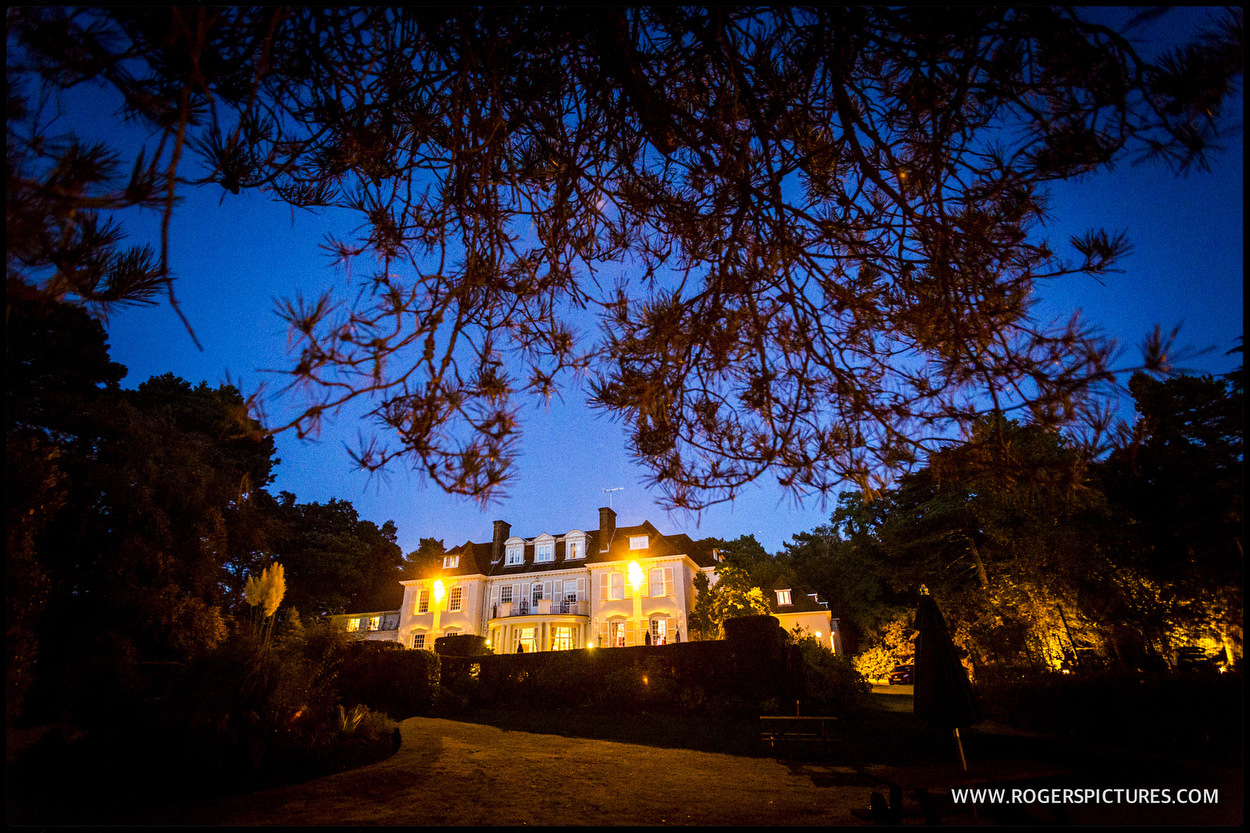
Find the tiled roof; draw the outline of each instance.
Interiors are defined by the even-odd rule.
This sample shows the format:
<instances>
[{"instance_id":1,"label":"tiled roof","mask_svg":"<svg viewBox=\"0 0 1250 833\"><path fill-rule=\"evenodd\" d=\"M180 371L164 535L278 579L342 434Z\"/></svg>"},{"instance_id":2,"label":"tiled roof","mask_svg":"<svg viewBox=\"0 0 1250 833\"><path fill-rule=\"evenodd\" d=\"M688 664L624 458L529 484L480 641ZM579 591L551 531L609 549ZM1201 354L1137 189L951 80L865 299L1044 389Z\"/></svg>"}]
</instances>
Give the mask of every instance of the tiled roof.
<instances>
[{"instance_id":1,"label":"tiled roof","mask_svg":"<svg viewBox=\"0 0 1250 833\"><path fill-rule=\"evenodd\" d=\"M772 613L789 613L819 611L829 610L827 603L807 587L795 583L789 579L784 577L777 580L765 594ZM778 605L776 590L791 590L791 605Z\"/></svg>"},{"instance_id":2,"label":"tiled roof","mask_svg":"<svg viewBox=\"0 0 1250 833\"><path fill-rule=\"evenodd\" d=\"M589 565L635 559L686 555L700 567L710 566L715 563L711 553L699 547L685 534L663 535L647 520L640 525L616 527L607 552L601 552L601 530L586 530L583 557L566 560L566 534L554 535L554 561L535 563L534 555L536 536L524 539L523 560L520 565L507 565L505 557L495 564L491 562L493 542L478 543L467 542L447 552L449 556L460 555L457 567L436 569L432 577L477 575L496 576L550 572ZM644 550L631 550L629 546L631 536L648 536L648 547Z\"/></svg>"}]
</instances>

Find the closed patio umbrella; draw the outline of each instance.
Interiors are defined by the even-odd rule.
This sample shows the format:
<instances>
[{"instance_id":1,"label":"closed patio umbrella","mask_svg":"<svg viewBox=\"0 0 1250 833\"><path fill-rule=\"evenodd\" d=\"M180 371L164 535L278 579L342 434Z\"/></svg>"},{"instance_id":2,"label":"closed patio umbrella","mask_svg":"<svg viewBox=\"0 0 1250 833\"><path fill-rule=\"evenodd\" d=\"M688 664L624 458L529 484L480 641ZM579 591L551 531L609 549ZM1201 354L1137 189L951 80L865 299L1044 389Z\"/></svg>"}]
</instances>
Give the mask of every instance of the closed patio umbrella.
<instances>
[{"instance_id":1,"label":"closed patio umbrella","mask_svg":"<svg viewBox=\"0 0 1250 833\"><path fill-rule=\"evenodd\" d=\"M932 596L923 587L915 617L914 627L918 632L915 644L914 677L914 714L935 725L952 729L956 740L962 767L966 772L967 766L959 730L979 721L981 716L965 671L949 633L943 617Z\"/></svg>"}]
</instances>

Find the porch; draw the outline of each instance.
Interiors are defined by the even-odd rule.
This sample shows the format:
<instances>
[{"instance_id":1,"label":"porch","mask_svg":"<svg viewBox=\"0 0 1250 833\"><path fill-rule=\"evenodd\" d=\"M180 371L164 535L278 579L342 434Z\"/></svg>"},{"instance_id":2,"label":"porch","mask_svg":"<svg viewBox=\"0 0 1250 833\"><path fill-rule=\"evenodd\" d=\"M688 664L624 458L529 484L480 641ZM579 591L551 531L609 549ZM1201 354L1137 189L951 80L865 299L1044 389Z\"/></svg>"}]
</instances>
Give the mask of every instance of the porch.
<instances>
[{"instance_id":1,"label":"porch","mask_svg":"<svg viewBox=\"0 0 1250 833\"><path fill-rule=\"evenodd\" d=\"M533 602L502 603L494 606L487 624L488 643L496 653L508 653L565 650L572 650L586 647L589 631L589 603L571 600L540 600Z\"/></svg>"}]
</instances>

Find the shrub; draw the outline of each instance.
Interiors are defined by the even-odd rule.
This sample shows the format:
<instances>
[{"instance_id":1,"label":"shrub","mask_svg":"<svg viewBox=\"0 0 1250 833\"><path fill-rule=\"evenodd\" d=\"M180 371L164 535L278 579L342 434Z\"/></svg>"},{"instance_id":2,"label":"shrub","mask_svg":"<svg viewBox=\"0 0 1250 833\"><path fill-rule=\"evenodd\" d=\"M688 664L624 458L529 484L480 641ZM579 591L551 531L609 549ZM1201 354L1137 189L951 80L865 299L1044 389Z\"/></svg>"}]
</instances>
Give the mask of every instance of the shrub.
<instances>
[{"instance_id":1,"label":"shrub","mask_svg":"<svg viewBox=\"0 0 1250 833\"><path fill-rule=\"evenodd\" d=\"M869 680L884 680L897 663L896 657L885 647L879 645L867 649L854 657L853 662L855 670L861 675Z\"/></svg>"},{"instance_id":2,"label":"shrub","mask_svg":"<svg viewBox=\"0 0 1250 833\"><path fill-rule=\"evenodd\" d=\"M798 647L806 667L807 681L807 705L810 710L831 714L841 715L852 714L863 710L871 704L871 686L853 662L844 657L837 656L817 641L811 637L798 640Z\"/></svg>"},{"instance_id":3,"label":"shrub","mask_svg":"<svg viewBox=\"0 0 1250 833\"><path fill-rule=\"evenodd\" d=\"M396 720L428 714L434 703L440 682L440 664L438 656L431 651L379 648L381 642L361 642L353 644L345 654L338 673L338 684L342 703L350 705L361 704L386 713Z\"/></svg>"},{"instance_id":4,"label":"shrub","mask_svg":"<svg viewBox=\"0 0 1250 833\"><path fill-rule=\"evenodd\" d=\"M1158 752L1178 753L1211 761L1240 761L1244 724L1243 683L1240 673L1199 676L1178 675L1160 678L1144 678L1133 672L1106 672L1083 675L1043 674L1021 680L976 686L977 697L987 717L1017 726L1076 737L1096 735L1110 741Z\"/></svg>"},{"instance_id":5,"label":"shrub","mask_svg":"<svg viewBox=\"0 0 1250 833\"><path fill-rule=\"evenodd\" d=\"M470 634L453 634L437 638L434 644L436 653L440 655L459 656L478 656L493 653L487 646L486 637Z\"/></svg>"},{"instance_id":6,"label":"shrub","mask_svg":"<svg viewBox=\"0 0 1250 833\"><path fill-rule=\"evenodd\" d=\"M359 704L347 709L340 705L331 718L312 725L297 723L278 733L264 771L257 780L259 785L269 786L297 782L365 765L388 757L398 749L398 725L386 715Z\"/></svg>"}]
</instances>

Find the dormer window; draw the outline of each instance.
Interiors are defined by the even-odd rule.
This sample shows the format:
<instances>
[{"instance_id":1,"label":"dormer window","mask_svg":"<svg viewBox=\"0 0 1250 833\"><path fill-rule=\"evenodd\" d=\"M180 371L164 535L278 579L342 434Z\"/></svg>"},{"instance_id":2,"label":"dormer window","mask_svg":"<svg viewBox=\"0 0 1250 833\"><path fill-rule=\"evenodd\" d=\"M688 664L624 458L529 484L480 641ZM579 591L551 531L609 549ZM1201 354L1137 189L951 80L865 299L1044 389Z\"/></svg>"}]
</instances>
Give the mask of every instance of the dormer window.
<instances>
[{"instance_id":1,"label":"dormer window","mask_svg":"<svg viewBox=\"0 0 1250 833\"><path fill-rule=\"evenodd\" d=\"M793 604L790 589L780 589L775 591L777 598L777 604L780 606L787 606Z\"/></svg>"},{"instance_id":2,"label":"dormer window","mask_svg":"<svg viewBox=\"0 0 1250 833\"><path fill-rule=\"evenodd\" d=\"M584 558L586 554L585 533L578 531L568 533L565 540L565 559L568 560Z\"/></svg>"},{"instance_id":3,"label":"dormer window","mask_svg":"<svg viewBox=\"0 0 1250 833\"><path fill-rule=\"evenodd\" d=\"M521 565L523 561L524 542L520 539L513 539L508 541L506 545L505 566L510 566Z\"/></svg>"},{"instance_id":4,"label":"dormer window","mask_svg":"<svg viewBox=\"0 0 1250 833\"><path fill-rule=\"evenodd\" d=\"M443 569L458 567L459 561L459 555L446 555L443 560Z\"/></svg>"},{"instance_id":5,"label":"dormer window","mask_svg":"<svg viewBox=\"0 0 1250 833\"><path fill-rule=\"evenodd\" d=\"M534 559L536 563L554 561L554 554L555 542L554 538L549 535L544 535L535 540Z\"/></svg>"},{"instance_id":6,"label":"dormer window","mask_svg":"<svg viewBox=\"0 0 1250 833\"><path fill-rule=\"evenodd\" d=\"M629 546L631 550L644 550L649 548L649 541L648 536L643 535L641 536L631 536L629 540Z\"/></svg>"}]
</instances>

